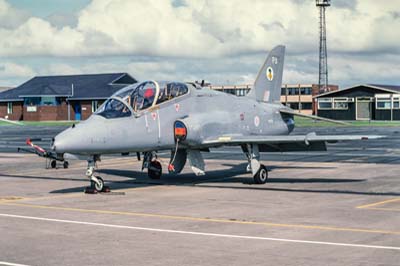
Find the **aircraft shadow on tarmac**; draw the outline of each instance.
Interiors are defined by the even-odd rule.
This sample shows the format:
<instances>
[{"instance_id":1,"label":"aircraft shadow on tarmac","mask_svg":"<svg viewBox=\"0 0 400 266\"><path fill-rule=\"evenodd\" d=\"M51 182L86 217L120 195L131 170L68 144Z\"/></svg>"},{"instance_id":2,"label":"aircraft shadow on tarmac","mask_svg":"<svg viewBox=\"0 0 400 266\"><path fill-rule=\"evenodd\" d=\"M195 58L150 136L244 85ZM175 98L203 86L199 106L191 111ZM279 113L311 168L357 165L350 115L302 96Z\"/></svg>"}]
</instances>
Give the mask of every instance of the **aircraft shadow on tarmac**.
<instances>
[{"instance_id":1,"label":"aircraft shadow on tarmac","mask_svg":"<svg viewBox=\"0 0 400 266\"><path fill-rule=\"evenodd\" d=\"M286 187L280 188L272 187L268 187L268 183L294 184L295 183L303 184L312 183L319 183L323 184L332 183L349 183L364 182L368 180L364 179L349 179L319 178L269 178L267 184L262 186L254 184L252 177L242 177L246 164L228 165L232 168L212 171L207 172L205 176L198 177L191 173L185 173L177 176L171 175L164 175L161 180L150 180L145 172L132 171L128 170L110 169L101 169L97 171L100 174L105 174L135 179L134 180L114 181L107 182L113 191L118 191L118 189L125 189L137 187L158 186L166 185L185 186L191 186L213 188L220 188L244 190L273 191L289 192L312 193L350 194L378 196L400 196L400 193L392 192L380 192L358 191L334 189L330 188L325 189L313 188L294 188ZM51 193L66 193L82 191L84 187L72 188L52 191ZM293 166L285 167L271 167L271 170L279 168L310 168L308 167L299 167ZM327 168L325 167L309 167L313 169L318 168ZM247 186L239 186L243 184Z\"/></svg>"},{"instance_id":2,"label":"aircraft shadow on tarmac","mask_svg":"<svg viewBox=\"0 0 400 266\"><path fill-rule=\"evenodd\" d=\"M363 179L310 178L303 178L299 177L293 178L269 178L267 184L263 185L255 185L250 174L243 176L247 163L236 165L224 164L232 168L210 171L204 176L197 177L192 173L185 173L178 175L164 175L161 180L152 180L147 177L147 173L133 170L105 169L100 169L96 171L99 175L104 174L123 177L132 179L117 181L109 181L105 183L111 187L112 191L117 191L120 189L126 189L138 187L159 186L165 185L186 186L191 186L213 188L221 188L243 190L274 191L310 193L352 194L378 196L400 196L400 193L392 192L377 192L361 191L343 190L331 188L324 189L316 188L290 188L290 184L314 184L355 183L368 181ZM86 182L89 180L83 177L78 179L74 178L34 176L12 175L0 174L0 176L16 178L50 180L69 181ZM299 166L270 166L269 170L285 168L296 169L308 169L335 168L333 167L317 167L313 166L309 167ZM50 191L50 193L65 193L82 192L86 186L81 186L63 189ZM268 187L268 184L289 184L289 186L280 188L274 187ZM242 184L247 186L240 186Z\"/></svg>"}]
</instances>

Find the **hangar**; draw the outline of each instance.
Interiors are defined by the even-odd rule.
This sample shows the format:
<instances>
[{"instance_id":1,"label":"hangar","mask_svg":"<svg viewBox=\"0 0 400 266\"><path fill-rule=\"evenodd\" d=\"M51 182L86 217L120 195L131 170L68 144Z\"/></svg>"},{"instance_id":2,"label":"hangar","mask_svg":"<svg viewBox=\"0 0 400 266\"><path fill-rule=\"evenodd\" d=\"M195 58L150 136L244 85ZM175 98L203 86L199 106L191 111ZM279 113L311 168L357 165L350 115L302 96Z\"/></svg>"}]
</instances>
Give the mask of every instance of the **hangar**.
<instances>
[{"instance_id":1,"label":"hangar","mask_svg":"<svg viewBox=\"0 0 400 266\"><path fill-rule=\"evenodd\" d=\"M314 97L317 103L317 115L328 118L340 120L383 120L387 121L396 120L400 120L400 86L388 85L366 84L361 84L340 90L321 94Z\"/></svg>"},{"instance_id":2,"label":"hangar","mask_svg":"<svg viewBox=\"0 0 400 266\"><path fill-rule=\"evenodd\" d=\"M109 97L115 92L123 87L138 82L133 77L126 73L109 73L107 74L65 75L63 76L38 76L31 79L17 87L0 93L0 117L12 120L37 121L76 120L82 120L86 119Z\"/></svg>"}]
</instances>

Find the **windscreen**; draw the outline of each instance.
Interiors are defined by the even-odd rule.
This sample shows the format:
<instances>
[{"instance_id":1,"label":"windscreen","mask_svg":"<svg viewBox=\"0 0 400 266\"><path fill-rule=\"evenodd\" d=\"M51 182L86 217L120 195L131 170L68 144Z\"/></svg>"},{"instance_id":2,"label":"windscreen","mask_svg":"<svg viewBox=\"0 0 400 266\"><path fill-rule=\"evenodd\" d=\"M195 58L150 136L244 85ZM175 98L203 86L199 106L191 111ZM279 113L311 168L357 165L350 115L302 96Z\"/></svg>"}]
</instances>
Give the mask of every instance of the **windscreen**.
<instances>
[{"instance_id":1,"label":"windscreen","mask_svg":"<svg viewBox=\"0 0 400 266\"><path fill-rule=\"evenodd\" d=\"M108 119L117 118L127 117L131 116L131 112L127 106L122 102L119 100L112 98L110 99L109 99L97 110L96 114L104 117Z\"/></svg>"}]
</instances>

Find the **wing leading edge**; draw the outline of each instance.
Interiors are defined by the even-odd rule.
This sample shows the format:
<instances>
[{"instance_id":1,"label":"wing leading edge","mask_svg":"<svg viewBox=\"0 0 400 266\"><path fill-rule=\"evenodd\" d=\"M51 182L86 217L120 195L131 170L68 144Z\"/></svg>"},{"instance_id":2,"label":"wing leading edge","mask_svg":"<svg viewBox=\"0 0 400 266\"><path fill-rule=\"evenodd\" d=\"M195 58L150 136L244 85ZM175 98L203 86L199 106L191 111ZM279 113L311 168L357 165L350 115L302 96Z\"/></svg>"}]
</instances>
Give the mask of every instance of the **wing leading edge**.
<instances>
[{"instance_id":1,"label":"wing leading edge","mask_svg":"<svg viewBox=\"0 0 400 266\"><path fill-rule=\"evenodd\" d=\"M334 143L340 141L365 140L382 138L384 136L372 135L317 135L313 132L306 135L271 136L252 136L248 137L238 136L225 136L213 139L210 139L203 141L202 145L209 147L215 147L227 145L239 145L256 144L260 145L260 151L271 152L300 151L326 151L326 143Z\"/></svg>"}]
</instances>

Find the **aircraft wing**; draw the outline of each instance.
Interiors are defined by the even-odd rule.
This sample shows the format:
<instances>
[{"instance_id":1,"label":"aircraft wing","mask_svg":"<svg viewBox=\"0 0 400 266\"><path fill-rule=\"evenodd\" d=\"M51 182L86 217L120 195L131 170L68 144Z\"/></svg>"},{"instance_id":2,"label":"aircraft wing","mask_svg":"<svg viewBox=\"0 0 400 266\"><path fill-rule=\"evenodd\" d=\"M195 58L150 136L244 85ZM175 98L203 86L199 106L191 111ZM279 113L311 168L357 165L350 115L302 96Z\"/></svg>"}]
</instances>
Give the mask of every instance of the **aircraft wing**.
<instances>
[{"instance_id":1,"label":"aircraft wing","mask_svg":"<svg viewBox=\"0 0 400 266\"><path fill-rule=\"evenodd\" d=\"M7 123L13 124L16 125L23 125L23 124L17 121L7 120L9 119L0 118L0 121Z\"/></svg>"},{"instance_id":2,"label":"aircraft wing","mask_svg":"<svg viewBox=\"0 0 400 266\"><path fill-rule=\"evenodd\" d=\"M260 145L260 151L271 152L298 151L326 151L326 143L334 143L340 141L365 140L382 138L384 136L372 135L317 135L313 132L306 135L297 135L275 136L224 136L203 141L202 145L209 147L215 147L227 145L235 145L258 144Z\"/></svg>"}]
</instances>

